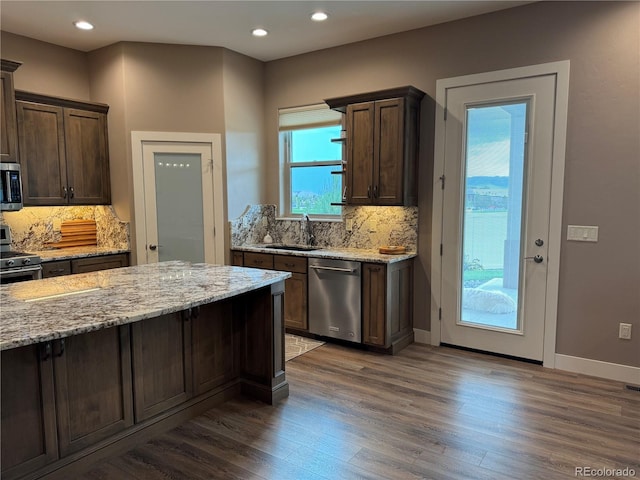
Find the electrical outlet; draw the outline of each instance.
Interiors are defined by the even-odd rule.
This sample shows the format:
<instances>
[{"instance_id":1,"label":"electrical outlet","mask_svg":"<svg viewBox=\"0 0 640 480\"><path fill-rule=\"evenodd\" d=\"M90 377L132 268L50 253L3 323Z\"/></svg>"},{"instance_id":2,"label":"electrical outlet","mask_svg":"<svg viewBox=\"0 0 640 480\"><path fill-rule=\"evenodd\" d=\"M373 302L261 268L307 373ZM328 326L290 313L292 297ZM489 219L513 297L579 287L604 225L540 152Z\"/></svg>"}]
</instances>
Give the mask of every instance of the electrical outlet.
<instances>
[{"instance_id":1,"label":"electrical outlet","mask_svg":"<svg viewBox=\"0 0 640 480\"><path fill-rule=\"evenodd\" d=\"M60 231L61 229L61 223L62 223L61 219L57 218L54 218L52 223L52 227L53 231Z\"/></svg>"},{"instance_id":2,"label":"electrical outlet","mask_svg":"<svg viewBox=\"0 0 640 480\"><path fill-rule=\"evenodd\" d=\"M265 216L263 216L262 219L262 225L263 227L267 227L268 225L268 218Z\"/></svg>"},{"instance_id":3,"label":"electrical outlet","mask_svg":"<svg viewBox=\"0 0 640 480\"><path fill-rule=\"evenodd\" d=\"M633 324L625 323L620 323L619 326L619 338L622 339L631 339L632 325Z\"/></svg>"},{"instance_id":4,"label":"electrical outlet","mask_svg":"<svg viewBox=\"0 0 640 480\"><path fill-rule=\"evenodd\" d=\"M353 229L353 219L346 219L345 223L345 227L347 232L351 232Z\"/></svg>"}]
</instances>

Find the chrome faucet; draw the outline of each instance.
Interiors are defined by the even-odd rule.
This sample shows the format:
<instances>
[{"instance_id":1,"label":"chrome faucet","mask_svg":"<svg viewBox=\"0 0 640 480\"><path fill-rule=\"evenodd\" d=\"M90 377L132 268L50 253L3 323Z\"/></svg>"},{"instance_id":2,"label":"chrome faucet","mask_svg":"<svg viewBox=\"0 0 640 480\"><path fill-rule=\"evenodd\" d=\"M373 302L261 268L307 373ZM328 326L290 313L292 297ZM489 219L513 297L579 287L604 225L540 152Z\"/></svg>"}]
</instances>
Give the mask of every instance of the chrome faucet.
<instances>
[{"instance_id":1,"label":"chrome faucet","mask_svg":"<svg viewBox=\"0 0 640 480\"><path fill-rule=\"evenodd\" d=\"M316 238L313 232L313 228L310 220L308 214L304 214L303 216L303 220L305 223L304 228L305 226L306 240L306 244L310 246L314 246L315 244Z\"/></svg>"}]
</instances>

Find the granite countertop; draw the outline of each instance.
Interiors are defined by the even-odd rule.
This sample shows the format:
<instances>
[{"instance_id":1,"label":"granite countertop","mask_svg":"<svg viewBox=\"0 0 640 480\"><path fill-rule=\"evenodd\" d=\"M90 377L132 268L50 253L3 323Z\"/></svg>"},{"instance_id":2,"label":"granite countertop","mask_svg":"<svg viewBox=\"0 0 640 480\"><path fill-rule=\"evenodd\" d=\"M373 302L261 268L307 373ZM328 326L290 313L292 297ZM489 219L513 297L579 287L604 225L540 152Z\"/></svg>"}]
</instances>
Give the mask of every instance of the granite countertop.
<instances>
[{"instance_id":1,"label":"granite countertop","mask_svg":"<svg viewBox=\"0 0 640 480\"><path fill-rule=\"evenodd\" d=\"M0 285L0 350L8 349L134 322L218 301L274 284L290 277L290 273L239 267L196 264L180 261L171 261L74 275Z\"/></svg>"},{"instance_id":2,"label":"granite countertop","mask_svg":"<svg viewBox=\"0 0 640 480\"><path fill-rule=\"evenodd\" d=\"M417 252L409 252L405 254L396 254L392 255L379 253L377 249L362 249L346 248L320 247L316 250L302 251L270 248L265 244L257 244L255 245L233 246L232 250L261 253L288 255L342 260L389 264L413 258L417 256Z\"/></svg>"},{"instance_id":3,"label":"granite countertop","mask_svg":"<svg viewBox=\"0 0 640 480\"><path fill-rule=\"evenodd\" d=\"M104 255L127 253L131 253L129 249L120 249L108 247L86 246L81 246L79 247L71 247L59 249L52 249L36 251L27 252L39 256L43 262L47 262L99 256Z\"/></svg>"}]
</instances>

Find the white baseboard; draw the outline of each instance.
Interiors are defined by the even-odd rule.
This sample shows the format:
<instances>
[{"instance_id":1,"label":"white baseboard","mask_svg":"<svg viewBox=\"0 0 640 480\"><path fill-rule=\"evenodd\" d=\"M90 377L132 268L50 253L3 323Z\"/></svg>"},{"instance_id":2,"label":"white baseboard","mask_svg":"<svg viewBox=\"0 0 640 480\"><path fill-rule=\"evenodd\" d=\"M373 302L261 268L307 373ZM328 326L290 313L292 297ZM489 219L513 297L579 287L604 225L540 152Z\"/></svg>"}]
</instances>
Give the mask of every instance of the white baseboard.
<instances>
[{"instance_id":1,"label":"white baseboard","mask_svg":"<svg viewBox=\"0 0 640 480\"><path fill-rule=\"evenodd\" d=\"M414 328L414 339L415 343L425 344L430 345L431 343L431 332L429 331Z\"/></svg>"},{"instance_id":2,"label":"white baseboard","mask_svg":"<svg viewBox=\"0 0 640 480\"><path fill-rule=\"evenodd\" d=\"M572 372L577 373L624 382L634 385L640 385L640 368L624 365L577 357L560 354L555 354L555 368Z\"/></svg>"}]
</instances>

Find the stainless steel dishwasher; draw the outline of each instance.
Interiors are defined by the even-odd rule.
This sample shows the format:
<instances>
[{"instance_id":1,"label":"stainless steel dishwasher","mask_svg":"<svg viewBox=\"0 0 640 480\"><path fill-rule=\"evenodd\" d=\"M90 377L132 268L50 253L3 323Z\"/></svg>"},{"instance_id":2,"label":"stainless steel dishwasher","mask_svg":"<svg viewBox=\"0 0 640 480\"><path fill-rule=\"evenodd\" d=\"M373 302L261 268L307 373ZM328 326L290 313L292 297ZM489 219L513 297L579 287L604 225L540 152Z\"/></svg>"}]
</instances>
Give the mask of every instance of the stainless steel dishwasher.
<instances>
[{"instance_id":1,"label":"stainless steel dishwasher","mask_svg":"<svg viewBox=\"0 0 640 480\"><path fill-rule=\"evenodd\" d=\"M308 263L309 313L309 332L315 334L355 342L361 342L362 338L361 317L361 262L326 259L310 258Z\"/></svg>"}]
</instances>

